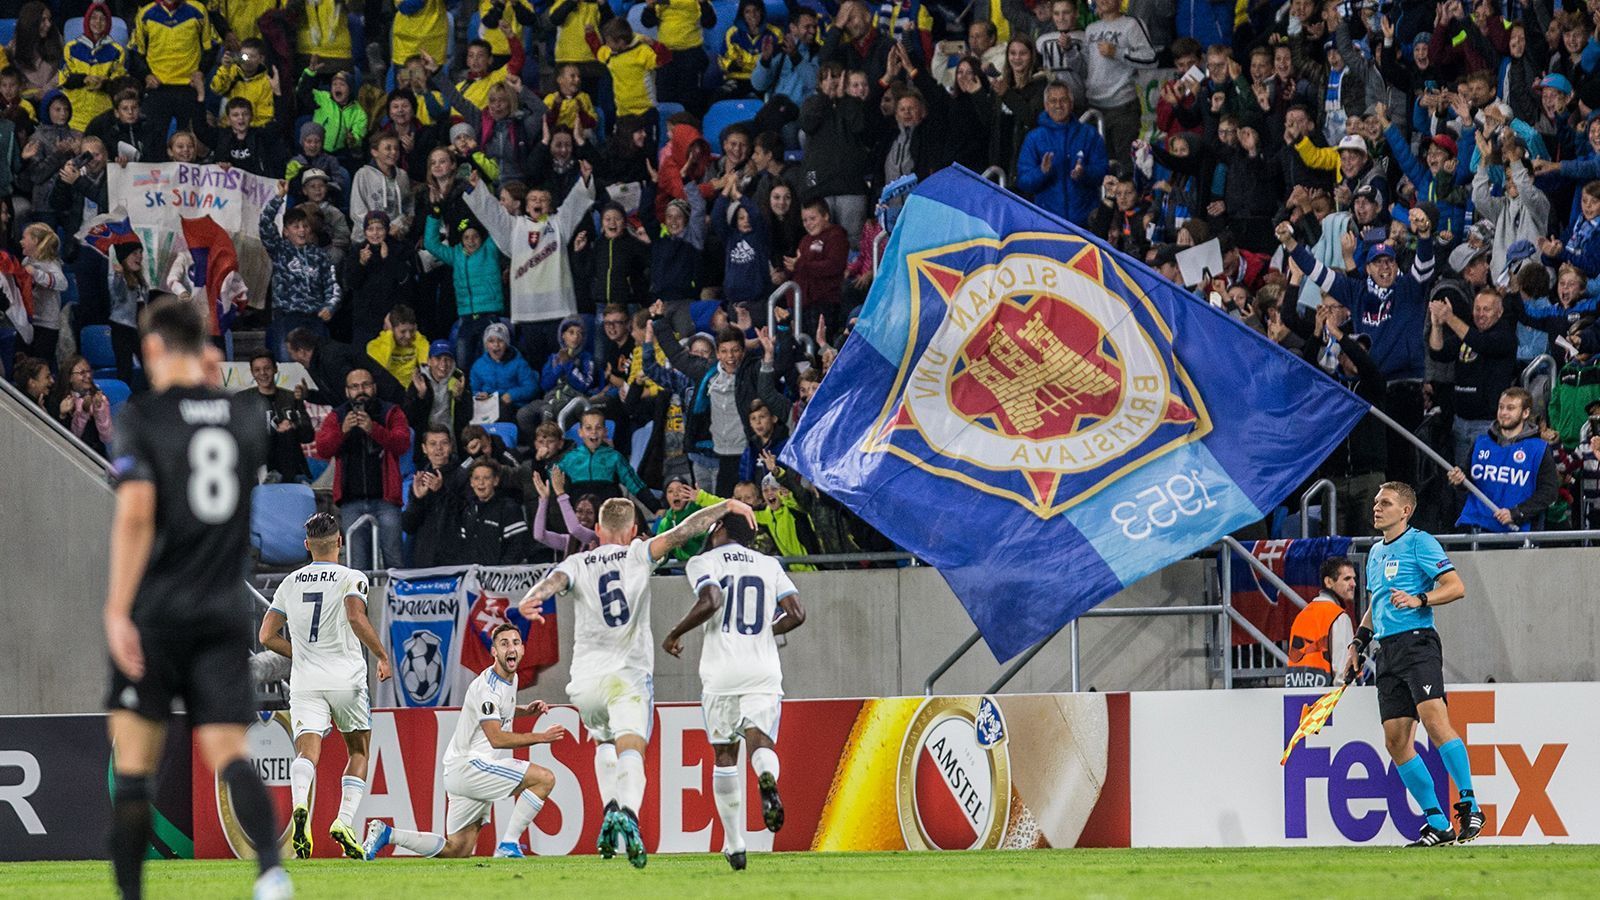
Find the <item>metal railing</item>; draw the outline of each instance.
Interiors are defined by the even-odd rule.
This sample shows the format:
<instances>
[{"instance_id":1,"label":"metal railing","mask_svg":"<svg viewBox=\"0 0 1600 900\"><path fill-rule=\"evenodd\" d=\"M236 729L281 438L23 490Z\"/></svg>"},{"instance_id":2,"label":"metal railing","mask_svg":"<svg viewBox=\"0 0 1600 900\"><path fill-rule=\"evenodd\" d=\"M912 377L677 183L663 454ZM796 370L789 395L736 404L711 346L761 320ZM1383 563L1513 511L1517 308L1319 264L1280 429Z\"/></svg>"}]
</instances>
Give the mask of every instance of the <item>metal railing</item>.
<instances>
[{"instance_id":1,"label":"metal railing","mask_svg":"<svg viewBox=\"0 0 1600 900\"><path fill-rule=\"evenodd\" d=\"M981 173L981 177L997 184L1003 188L1007 187L1008 177L1005 169L1001 166L995 165L987 168Z\"/></svg>"},{"instance_id":2,"label":"metal railing","mask_svg":"<svg viewBox=\"0 0 1600 900\"><path fill-rule=\"evenodd\" d=\"M363 514L348 525L344 533L344 544L342 553L346 567L350 565L354 533L360 528L364 526L369 527L370 535L373 571L382 572L385 568L380 539L380 527L377 518L371 514Z\"/></svg>"},{"instance_id":3,"label":"metal railing","mask_svg":"<svg viewBox=\"0 0 1600 900\"><path fill-rule=\"evenodd\" d=\"M1104 130L1103 117L1099 110L1091 109L1086 111L1080 116L1079 121L1085 124L1093 124L1100 136L1104 139Z\"/></svg>"},{"instance_id":4,"label":"metal railing","mask_svg":"<svg viewBox=\"0 0 1600 900\"><path fill-rule=\"evenodd\" d=\"M1309 506L1312 499L1320 496L1323 522L1327 536L1338 535L1337 502L1337 487L1331 479L1323 478L1312 484L1300 497L1299 521L1301 538L1310 538Z\"/></svg>"},{"instance_id":5,"label":"metal railing","mask_svg":"<svg viewBox=\"0 0 1600 900\"><path fill-rule=\"evenodd\" d=\"M1559 367L1555 359L1549 354L1541 354L1533 359L1524 369L1519 378L1519 384L1535 395L1535 408L1544 411L1548 409L1548 398L1559 378ZM1547 371L1547 381L1542 391L1533 391L1534 381L1540 370Z\"/></svg>"},{"instance_id":6,"label":"metal railing","mask_svg":"<svg viewBox=\"0 0 1600 900\"><path fill-rule=\"evenodd\" d=\"M8 395L25 410L44 423L59 436L87 456L90 461L106 472L110 472L110 463L105 457L93 449L46 410L35 403L20 390L4 378L0 378L0 391Z\"/></svg>"},{"instance_id":7,"label":"metal railing","mask_svg":"<svg viewBox=\"0 0 1600 900\"><path fill-rule=\"evenodd\" d=\"M792 329L795 341L803 347L808 355L816 353L817 347L812 337L804 332L801 323L804 298L802 289L797 282L791 281L782 284L770 294L767 303L767 328L775 329L775 312L778 301L787 294L793 295L790 308Z\"/></svg>"},{"instance_id":8,"label":"metal railing","mask_svg":"<svg viewBox=\"0 0 1600 900\"><path fill-rule=\"evenodd\" d=\"M878 273L889 235L888 231L884 230L874 236L871 249L872 255L872 262L874 277Z\"/></svg>"},{"instance_id":9,"label":"metal railing","mask_svg":"<svg viewBox=\"0 0 1600 900\"><path fill-rule=\"evenodd\" d=\"M590 408L590 404L586 397L575 397L564 406L557 416L558 425L564 434L573 422L577 420L580 416Z\"/></svg>"}]
</instances>

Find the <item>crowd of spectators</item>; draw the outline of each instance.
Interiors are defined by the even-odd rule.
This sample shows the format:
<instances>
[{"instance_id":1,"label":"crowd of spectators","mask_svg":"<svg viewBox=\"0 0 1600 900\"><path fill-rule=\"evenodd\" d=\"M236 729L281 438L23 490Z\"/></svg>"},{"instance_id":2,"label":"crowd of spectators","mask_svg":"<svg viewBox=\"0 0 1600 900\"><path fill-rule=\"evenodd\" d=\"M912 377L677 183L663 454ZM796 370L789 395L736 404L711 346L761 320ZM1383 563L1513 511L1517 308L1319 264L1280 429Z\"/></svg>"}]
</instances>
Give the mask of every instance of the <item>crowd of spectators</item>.
<instances>
[{"instance_id":1,"label":"crowd of spectators","mask_svg":"<svg viewBox=\"0 0 1600 900\"><path fill-rule=\"evenodd\" d=\"M651 0L638 9L590 0L160 0L150 4L28 0L0 65L0 260L31 287L32 339L7 356L14 382L90 444L113 439L109 403L76 350L85 326L110 325L119 379L139 387L133 323L153 284L137 247L103 257L72 239L81 221L107 208L106 167L135 161L211 162L280 181L258 224L271 267L269 294L246 319L266 335L249 373L271 408L272 478L325 485L348 521L372 515L386 564L509 563L592 544L594 511L607 496L633 496L645 521L664 528L715 497L737 496L760 508L766 545L785 554L889 550L874 531L775 460L846 338L875 274L874 240L889 223L884 188L956 163L1001 174L1015 190L1181 283L1178 251L1216 240L1223 268L1195 291L1427 436L1471 478L1474 442L1544 435L1558 485L1543 477L1511 527L1589 523L1600 437L1600 325L1600 0L1583 7L1540 0L1203 2L1195 0L987 0L983 3ZM1368 420L1319 469L1338 485L1345 531L1361 532L1365 499L1383 478L1415 479L1418 459L1407 443ZM1557 375L1526 421L1501 420L1502 395L1541 354L1554 357ZM805 297L799 317L783 301L768 322L767 296L792 281ZM701 123L736 98L748 114L708 134ZM307 376L282 386L278 365L293 360Z\"/></svg>"}]
</instances>

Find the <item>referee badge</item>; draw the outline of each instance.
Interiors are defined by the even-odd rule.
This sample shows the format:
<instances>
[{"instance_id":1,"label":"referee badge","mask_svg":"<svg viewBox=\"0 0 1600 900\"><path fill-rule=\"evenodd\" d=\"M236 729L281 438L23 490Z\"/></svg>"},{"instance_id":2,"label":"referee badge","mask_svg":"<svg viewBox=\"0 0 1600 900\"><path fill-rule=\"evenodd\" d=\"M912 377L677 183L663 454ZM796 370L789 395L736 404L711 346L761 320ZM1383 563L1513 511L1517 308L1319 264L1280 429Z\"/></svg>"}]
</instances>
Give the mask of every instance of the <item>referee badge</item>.
<instances>
[{"instance_id":1,"label":"referee badge","mask_svg":"<svg viewBox=\"0 0 1600 900\"><path fill-rule=\"evenodd\" d=\"M1383 571L1386 580L1392 580L1398 575L1399 569L1399 563L1397 559L1390 559L1385 561Z\"/></svg>"}]
</instances>

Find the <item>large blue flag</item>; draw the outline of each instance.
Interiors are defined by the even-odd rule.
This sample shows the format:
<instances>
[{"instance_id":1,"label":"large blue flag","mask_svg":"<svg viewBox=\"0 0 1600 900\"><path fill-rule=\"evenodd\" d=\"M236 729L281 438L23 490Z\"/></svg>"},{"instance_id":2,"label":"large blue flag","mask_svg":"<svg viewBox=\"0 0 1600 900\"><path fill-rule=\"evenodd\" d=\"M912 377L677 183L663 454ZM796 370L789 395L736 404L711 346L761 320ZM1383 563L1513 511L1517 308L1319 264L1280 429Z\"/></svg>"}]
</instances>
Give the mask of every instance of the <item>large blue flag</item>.
<instances>
[{"instance_id":1,"label":"large blue flag","mask_svg":"<svg viewBox=\"0 0 1600 900\"><path fill-rule=\"evenodd\" d=\"M938 567L1000 660L1010 658L1126 586L1272 511L1359 421L1368 406L1313 367L1081 230L957 166L927 179L907 200L861 318L783 452L783 460L901 546Z\"/></svg>"}]
</instances>

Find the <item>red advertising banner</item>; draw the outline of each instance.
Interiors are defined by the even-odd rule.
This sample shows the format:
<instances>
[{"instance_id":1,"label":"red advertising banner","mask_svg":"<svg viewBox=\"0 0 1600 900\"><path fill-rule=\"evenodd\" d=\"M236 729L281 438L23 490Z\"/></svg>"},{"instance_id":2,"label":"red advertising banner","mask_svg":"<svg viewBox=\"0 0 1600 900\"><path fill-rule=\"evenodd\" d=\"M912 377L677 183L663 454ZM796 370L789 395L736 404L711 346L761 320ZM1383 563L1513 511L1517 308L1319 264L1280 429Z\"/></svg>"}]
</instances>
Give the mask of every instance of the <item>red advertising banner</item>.
<instances>
[{"instance_id":1,"label":"red advertising banner","mask_svg":"<svg viewBox=\"0 0 1600 900\"><path fill-rule=\"evenodd\" d=\"M1040 695L785 701L777 743L787 824L776 836L762 829L756 781L748 779L746 839L750 851L1010 848L1129 845L1128 698L1125 694ZM648 785L640 817L650 852L711 852L721 849L722 834L712 795L712 756L697 704L658 704L646 762ZM410 830L443 830L445 807L440 760L455 723L456 710L375 710L366 797L358 813L357 832L373 817ZM594 852L602 811L593 768L593 748L571 707L557 707L536 722L519 718L517 731L564 725L574 738L516 752L555 771L557 785L523 842L540 856ZM251 856L224 789L196 756L193 768L196 858ZM251 726L251 751L287 823L290 804L288 770L294 752L286 713ZM317 857L338 855L326 831L338 808L340 778L348 758L336 734L323 743L312 813ZM490 825L480 835L478 852L492 852L498 825ZM495 820L510 812L510 797L495 805Z\"/></svg>"}]
</instances>

